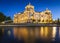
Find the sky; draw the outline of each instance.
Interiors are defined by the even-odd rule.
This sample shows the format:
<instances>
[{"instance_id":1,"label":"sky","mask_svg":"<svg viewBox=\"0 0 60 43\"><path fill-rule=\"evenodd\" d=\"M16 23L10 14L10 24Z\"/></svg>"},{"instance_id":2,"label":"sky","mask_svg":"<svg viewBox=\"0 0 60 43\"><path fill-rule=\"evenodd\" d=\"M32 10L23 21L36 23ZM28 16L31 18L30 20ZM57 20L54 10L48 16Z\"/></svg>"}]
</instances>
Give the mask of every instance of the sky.
<instances>
[{"instance_id":1,"label":"sky","mask_svg":"<svg viewBox=\"0 0 60 43\"><path fill-rule=\"evenodd\" d=\"M47 7L51 12L52 13L52 17L53 19L57 19L60 18L60 0L0 0L0 12L4 13L6 16L10 16L13 20L14 14L21 12L23 12L25 10L25 6L29 4L30 3L32 3L30 4L34 6L34 10L38 12L41 12L46 10Z\"/></svg>"}]
</instances>

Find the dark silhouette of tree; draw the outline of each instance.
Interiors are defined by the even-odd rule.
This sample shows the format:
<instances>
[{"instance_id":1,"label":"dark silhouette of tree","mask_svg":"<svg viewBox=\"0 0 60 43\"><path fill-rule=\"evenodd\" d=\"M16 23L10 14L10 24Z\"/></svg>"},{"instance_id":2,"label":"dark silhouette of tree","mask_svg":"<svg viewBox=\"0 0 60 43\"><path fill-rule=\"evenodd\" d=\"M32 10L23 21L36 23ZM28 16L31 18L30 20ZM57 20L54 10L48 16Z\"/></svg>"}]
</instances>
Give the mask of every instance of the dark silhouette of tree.
<instances>
[{"instance_id":1,"label":"dark silhouette of tree","mask_svg":"<svg viewBox=\"0 0 60 43\"><path fill-rule=\"evenodd\" d=\"M4 21L6 17L1 11L0 14L0 22Z\"/></svg>"},{"instance_id":2,"label":"dark silhouette of tree","mask_svg":"<svg viewBox=\"0 0 60 43\"><path fill-rule=\"evenodd\" d=\"M59 17L57 20L57 23L59 23Z\"/></svg>"},{"instance_id":3,"label":"dark silhouette of tree","mask_svg":"<svg viewBox=\"0 0 60 43\"><path fill-rule=\"evenodd\" d=\"M6 16L1 12L0 13L0 22L6 21L7 20L11 20L11 18Z\"/></svg>"},{"instance_id":4,"label":"dark silhouette of tree","mask_svg":"<svg viewBox=\"0 0 60 43\"><path fill-rule=\"evenodd\" d=\"M6 17L6 20L11 20L11 18L10 17Z\"/></svg>"},{"instance_id":5,"label":"dark silhouette of tree","mask_svg":"<svg viewBox=\"0 0 60 43\"><path fill-rule=\"evenodd\" d=\"M57 22L60 23L60 19L58 17Z\"/></svg>"}]
</instances>

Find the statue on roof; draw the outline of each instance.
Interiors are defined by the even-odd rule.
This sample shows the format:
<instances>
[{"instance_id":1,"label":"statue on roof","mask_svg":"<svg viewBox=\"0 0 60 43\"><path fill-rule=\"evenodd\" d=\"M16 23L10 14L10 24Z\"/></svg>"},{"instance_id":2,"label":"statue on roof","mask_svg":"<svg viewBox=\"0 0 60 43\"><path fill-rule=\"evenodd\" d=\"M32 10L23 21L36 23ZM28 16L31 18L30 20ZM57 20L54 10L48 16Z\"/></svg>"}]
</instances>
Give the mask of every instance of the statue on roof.
<instances>
[{"instance_id":1,"label":"statue on roof","mask_svg":"<svg viewBox=\"0 0 60 43\"><path fill-rule=\"evenodd\" d=\"M46 12L52 13L51 12L47 7L45 11Z\"/></svg>"}]
</instances>

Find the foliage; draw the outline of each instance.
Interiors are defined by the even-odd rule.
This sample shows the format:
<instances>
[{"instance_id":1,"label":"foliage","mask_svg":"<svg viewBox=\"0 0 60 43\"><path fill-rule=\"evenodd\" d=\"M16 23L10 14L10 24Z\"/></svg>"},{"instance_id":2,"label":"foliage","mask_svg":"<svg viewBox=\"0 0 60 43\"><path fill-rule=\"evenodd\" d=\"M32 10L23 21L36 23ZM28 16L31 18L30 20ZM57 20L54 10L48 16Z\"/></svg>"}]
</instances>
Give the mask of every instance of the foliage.
<instances>
[{"instance_id":1,"label":"foliage","mask_svg":"<svg viewBox=\"0 0 60 43\"><path fill-rule=\"evenodd\" d=\"M11 20L11 18L6 16L1 12L0 13L0 22L8 20Z\"/></svg>"},{"instance_id":2,"label":"foliage","mask_svg":"<svg viewBox=\"0 0 60 43\"><path fill-rule=\"evenodd\" d=\"M56 23L60 23L60 19L58 18L58 19L52 22Z\"/></svg>"}]
</instances>

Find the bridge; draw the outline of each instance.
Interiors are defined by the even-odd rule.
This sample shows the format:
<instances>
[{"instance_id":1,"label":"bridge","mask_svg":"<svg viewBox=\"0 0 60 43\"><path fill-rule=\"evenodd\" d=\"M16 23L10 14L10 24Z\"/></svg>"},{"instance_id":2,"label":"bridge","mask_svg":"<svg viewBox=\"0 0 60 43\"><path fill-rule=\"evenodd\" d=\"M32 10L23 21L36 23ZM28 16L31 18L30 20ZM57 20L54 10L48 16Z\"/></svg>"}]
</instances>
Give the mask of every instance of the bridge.
<instances>
[{"instance_id":1,"label":"bridge","mask_svg":"<svg viewBox=\"0 0 60 43\"><path fill-rule=\"evenodd\" d=\"M0 27L7 27L5 26L11 27L9 26L14 27L14 26L16 27L19 26L17 27L24 26L44 26L42 27L46 26L44 27L48 26L57 27L55 26L60 26L60 23L7 23L3 24L0 24Z\"/></svg>"}]
</instances>

